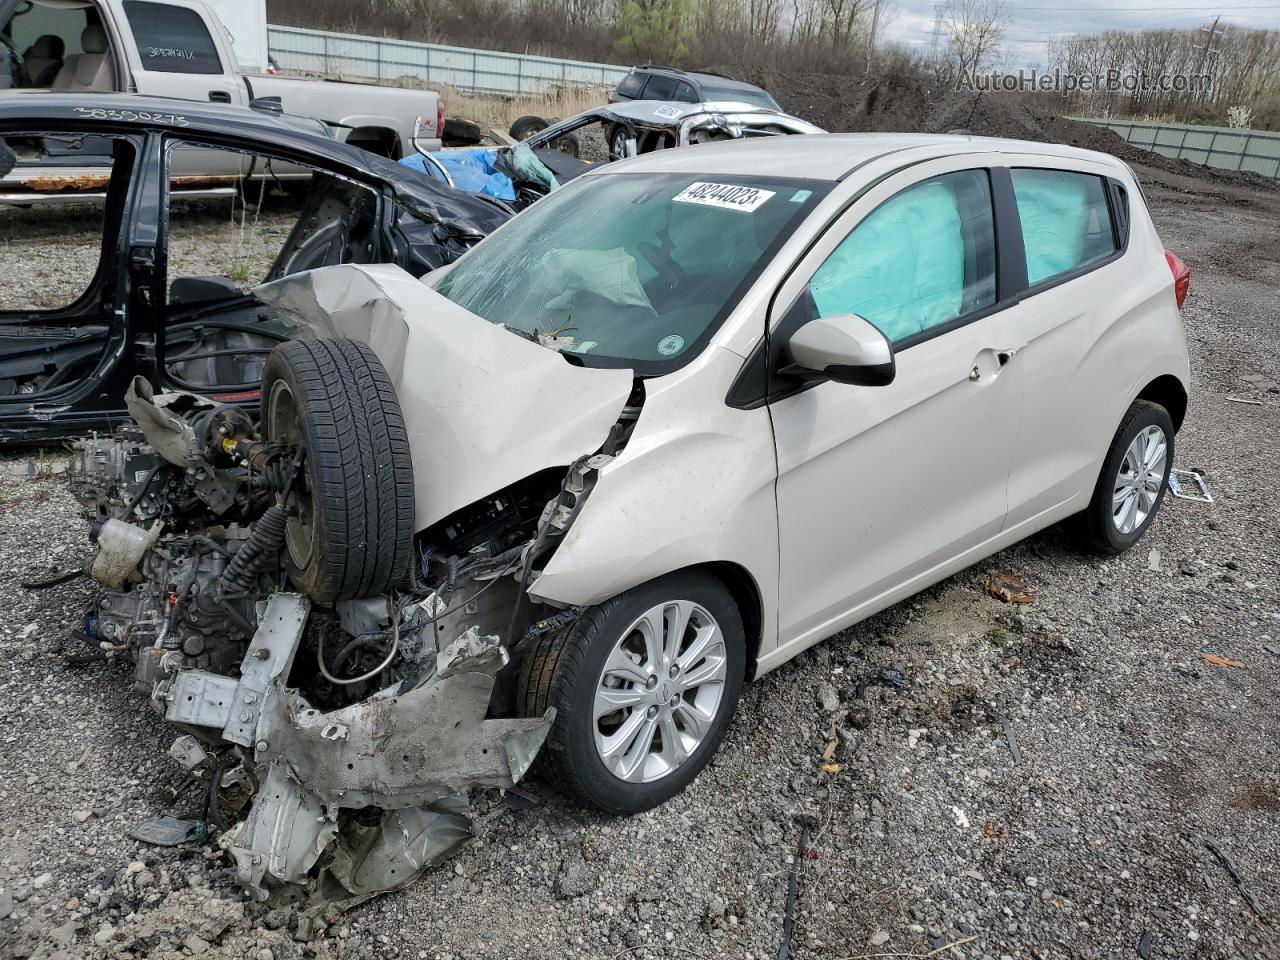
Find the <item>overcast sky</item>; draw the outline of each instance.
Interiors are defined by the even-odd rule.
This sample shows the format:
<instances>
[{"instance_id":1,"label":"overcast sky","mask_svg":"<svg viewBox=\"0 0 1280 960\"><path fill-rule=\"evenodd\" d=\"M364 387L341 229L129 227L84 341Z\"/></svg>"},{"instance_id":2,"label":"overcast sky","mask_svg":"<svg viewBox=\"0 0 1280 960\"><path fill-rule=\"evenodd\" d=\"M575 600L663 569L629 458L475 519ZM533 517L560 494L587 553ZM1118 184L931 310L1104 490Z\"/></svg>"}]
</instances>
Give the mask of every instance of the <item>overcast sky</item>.
<instances>
[{"instance_id":1,"label":"overcast sky","mask_svg":"<svg viewBox=\"0 0 1280 960\"><path fill-rule=\"evenodd\" d=\"M1093 33L1108 29L1134 30L1172 28L1194 28L1211 23L1215 15L1222 15L1222 24L1280 30L1280 2L1276 0L1242 0L1213 7L1202 0L1177 0L1161 5L1153 0L1134 0L1108 3L1095 0L1063 0L1063 5L1053 6L1046 0L1008 0L1009 23L1005 43L1011 67L1044 66L1046 41L1076 33ZM931 0L886 0L893 12L884 38L927 51L932 40L935 3Z\"/></svg>"}]
</instances>

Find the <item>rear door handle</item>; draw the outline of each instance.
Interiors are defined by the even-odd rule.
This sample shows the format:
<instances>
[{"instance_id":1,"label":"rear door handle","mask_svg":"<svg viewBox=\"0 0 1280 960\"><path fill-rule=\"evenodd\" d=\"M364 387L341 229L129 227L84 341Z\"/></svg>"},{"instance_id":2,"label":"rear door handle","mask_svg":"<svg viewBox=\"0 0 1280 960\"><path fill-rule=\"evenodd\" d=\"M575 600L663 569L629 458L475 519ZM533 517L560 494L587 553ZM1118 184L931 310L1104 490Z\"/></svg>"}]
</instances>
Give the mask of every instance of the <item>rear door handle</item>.
<instances>
[{"instance_id":1,"label":"rear door handle","mask_svg":"<svg viewBox=\"0 0 1280 960\"><path fill-rule=\"evenodd\" d=\"M231 103L231 96L229 92L221 90L214 90L209 92L208 98L210 102L227 103Z\"/></svg>"}]
</instances>

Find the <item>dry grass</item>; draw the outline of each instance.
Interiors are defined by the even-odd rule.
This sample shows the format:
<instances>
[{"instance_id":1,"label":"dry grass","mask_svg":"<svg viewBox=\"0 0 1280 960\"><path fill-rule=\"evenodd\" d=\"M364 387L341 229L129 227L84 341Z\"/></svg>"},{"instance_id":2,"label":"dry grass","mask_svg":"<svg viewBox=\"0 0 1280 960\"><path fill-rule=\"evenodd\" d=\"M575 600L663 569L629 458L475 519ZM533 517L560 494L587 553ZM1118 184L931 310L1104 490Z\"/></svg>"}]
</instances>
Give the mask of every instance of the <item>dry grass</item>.
<instances>
[{"instance_id":1,"label":"dry grass","mask_svg":"<svg viewBox=\"0 0 1280 960\"><path fill-rule=\"evenodd\" d=\"M453 88L447 85L434 84L445 100L446 116L467 119L478 123L483 127L494 127L506 133L514 120L527 115L535 115L552 121L569 117L607 102L609 88L583 85L560 86L545 94L515 97L504 97L478 94Z\"/></svg>"}]
</instances>

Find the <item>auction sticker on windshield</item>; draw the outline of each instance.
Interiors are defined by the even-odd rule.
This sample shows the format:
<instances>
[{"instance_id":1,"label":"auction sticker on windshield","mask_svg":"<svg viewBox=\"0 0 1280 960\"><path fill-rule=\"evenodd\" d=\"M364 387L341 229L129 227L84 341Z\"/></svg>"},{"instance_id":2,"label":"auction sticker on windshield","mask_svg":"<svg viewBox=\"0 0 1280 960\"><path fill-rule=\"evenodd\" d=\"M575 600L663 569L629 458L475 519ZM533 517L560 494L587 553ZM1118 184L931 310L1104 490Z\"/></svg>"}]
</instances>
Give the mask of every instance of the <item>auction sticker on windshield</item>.
<instances>
[{"instance_id":1,"label":"auction sticker on windshield","mask_svg":"<svg viewBox=\"0 0 1280 960\"><path fill-rule=\"evenodd\" d=\"M774 196L775 192L737 184L725 184L706 182L694 182L672 198L674 202L697 204L745 212L753 212Z\"/></svg>"}]
</instances>

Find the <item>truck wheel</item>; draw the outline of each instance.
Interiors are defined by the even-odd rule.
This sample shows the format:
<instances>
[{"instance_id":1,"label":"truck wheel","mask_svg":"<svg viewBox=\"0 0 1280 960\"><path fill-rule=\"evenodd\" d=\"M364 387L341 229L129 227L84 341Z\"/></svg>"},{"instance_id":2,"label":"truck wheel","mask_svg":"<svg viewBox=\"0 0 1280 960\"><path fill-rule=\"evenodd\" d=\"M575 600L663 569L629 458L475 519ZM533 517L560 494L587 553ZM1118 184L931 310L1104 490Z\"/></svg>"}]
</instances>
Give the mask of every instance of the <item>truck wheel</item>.
<instances>
[{"instance_id":1,"label":"truck wheel","mask_svg":"<svg viewBox=\"0 0 1280 960\"><path fill-rule=\"evenodd\" d=\"M1138 400L1133 403L1123 418L1106 455L1090 504L1077 520L1077 529L1087 545L1104 554L1119 554L1133 546L1151 524L1163 501L1174 454L1174 430L1170 416L1164 407L1148 401Z\"/></svg>"},{"instance_id":2,"label":"truck wheel","mask_svg":"<svg viewBox=\"0 0 1280 960\"><path fill-rule=\"evenodd\" d=\"M563 630L539 637L522 661L516 706L523 716L540 717L552 705L557 714L539 758L544 772L562 790L579 801L613 813L630 814L650 809L681 792L708 762L722 740L736 707L745 672L745 634L738 608L722 582L709 574L695 571L666 575L583 611L579 619Z\"/></svg>"},{"instance_id":3,"label":"truck wheel","mask_svg":"<svg viewBox=\"0 0 1280 960\"><path fill-rule=\"evenodd\" d=\"M275 348L266 361L262 385L263 431L268 440L283 440L304 448L303 474L290 493L285 549L288 572L296 587L321 603L381 595L396 585L407 573L414 531L414 488L410 450L402 413L392 384L380 360L367 345L351 339L291 340Z\"/></svg>"},{"instance_id":4,"label":"truck wheel","mask_svg":"<svg viewBox=\"0 0 1280 960\"><path fill-rule=\"evenodd\" d=\"M547 121L541 117L529 115L518 118L510 127L509 133L512 138L518 141L522 141L543 130L549 125Z\"/></svg>"}]
</instances>

